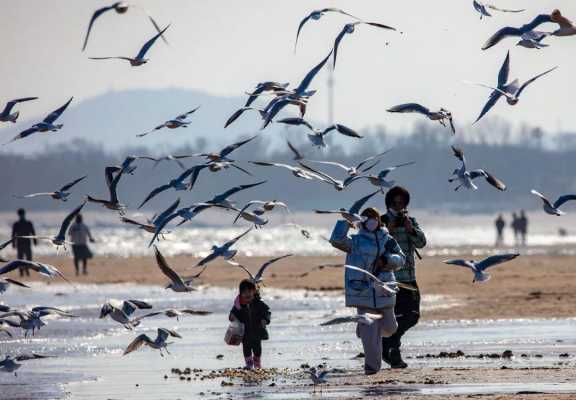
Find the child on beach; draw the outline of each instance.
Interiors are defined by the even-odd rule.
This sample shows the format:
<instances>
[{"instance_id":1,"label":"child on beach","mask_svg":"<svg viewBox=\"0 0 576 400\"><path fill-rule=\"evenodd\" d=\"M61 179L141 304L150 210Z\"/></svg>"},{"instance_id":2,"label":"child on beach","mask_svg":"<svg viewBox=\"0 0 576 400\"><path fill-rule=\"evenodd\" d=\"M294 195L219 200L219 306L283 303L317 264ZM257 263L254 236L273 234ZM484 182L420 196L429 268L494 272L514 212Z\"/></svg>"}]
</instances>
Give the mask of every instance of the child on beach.
<instances>
[{"instance_id":1,"label":"child on beach","mask_svg":"<svg viewBox=\"0 0 576 400\"><path fill-rule=\"evenodd\" d=\"M239 321L244 324L244 335L242 340L243 352L245 359L245 368L250 369L257 368L261 368L262 340L268 340L268 333L266 327L270 323L271 317L271 313L269 307L261 299L257 287L252 281L245 279L239 284L239 294L236 298L232 309L229 316L229 321Z\"/></svg>"}]
</instances>

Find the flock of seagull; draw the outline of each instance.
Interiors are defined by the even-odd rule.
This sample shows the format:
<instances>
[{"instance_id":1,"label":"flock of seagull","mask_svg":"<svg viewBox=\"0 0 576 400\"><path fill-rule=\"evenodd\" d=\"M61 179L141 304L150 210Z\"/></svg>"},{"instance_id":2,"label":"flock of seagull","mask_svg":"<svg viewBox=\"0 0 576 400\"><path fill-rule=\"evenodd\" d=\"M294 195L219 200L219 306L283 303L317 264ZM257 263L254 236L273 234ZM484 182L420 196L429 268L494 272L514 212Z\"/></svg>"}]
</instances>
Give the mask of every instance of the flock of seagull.
<instances>
[{"instance_id":1,"label":"flock of seagull","mask_svg":"<svg viewBox=\"0 0 576 400\"><path fill-rule=\"evenodd\" d=\"M198 272L187 276L180 275L169 265L156 244L171 232L166 229L173 223L175 228L189 222L202 212L211 209L224 209L235 213L234 224L241 218L259 229L268 223L267 215L278 207L289 211L287 204L279 200L252 200L240 207L230 198L236 194L263 185L266 181L235 186L202 202L180 207L180 198L146 222L126 217L127 207L119 201L118 190L121 180L135 173L139 160L153 161L155 166L164 161L176 162L184 170L178 176L152 189L139 206L143 206L167 191L191 191L205 175L233 169L249 176L254 175L231 157L233 152L258 138L257 134L213 152L159 157L129 156L121 164L104 168L105 183L110 196L100 199L89 195L65 217L55 236L25 236L48 241L58 248L67 246L66 234L72 221L88 203L95 203L120 214L121 221L139 228L152 235L147 246L153 247L158 268L167 278L165 289L180 293L194 292L194 281L202 275L210 263L219 258L244 271L254 283L261 285L266 271L271 265L293 255L288 254L273 258L263 264L255 274L233 259L237 253L236 244L252 231L252 227L221 245L213 245L208 255L197 263ZM308 72L296 87L283 82L268 81L259 83L247 93L247 101L225 121L225 127L230 126L247 111L257 111L262 121L261 130L274 123L304 128L309 132L306 137L314 148L327 148L326 135L337 134L359 141L363 137L353 129L338 123L320 129L304 118L308 106L316 91L310 88L316 76L330 60L334 69L344 38L354 33L359 26L366 26L384 31L402 33L392 26L366 21L338 8L325 8L312 11L298 24L294 52L306 26L328 14L340 14L354 20L344 25L326 56ZM389 150L373 155L350 167L335 161L317 161L306 158L292 143L286 142L296 163L249 161L252 166L283 168L297 178L331 186L337 191L344 191L356 181L366 180L377 189L353 203L351 207L334 210L314 210L320 214L338 214L354 227L362 221L360 212L365 203L396 183L388 177L397 168L413 165L415 162L405 162L382 169L376 174L367 174L379 165ZM576 35L576 27L557 10L549 14L540 15L521 27L504 27L489 38L482 50L492 48L508 37L519 37L518 46L537 50L548 45L541 42L546 38ZM177 318L187 315L208 315L209 311L187 309L167 309L136 316L142 310L152 309L153 305L139 300L109 300L101 307L100 318L108 318L130 330L135 329L143 320L157 316ZM21 329L25 336L35 335L46 323L41 319L48 316L76 317L71 313L49 306L38 306L28 310L13 309L3 305L0 309L0 331L12 337L11 328ZM517 105L520 96L533 82L554 71L556 66L520 84L518 80L509 81L510 57L508 53L500 70L496 86L480 85L493 90L475 123L485 116L502 96L511 105ZM453 154L460 162L460 167L454 170L449 182L458 182L458 188L477 190L474 179L481 178L498 190L506 191L506 184L484 169L469 170L462 149L452 145ZM452 113L443 107L435 111L413 101L388 108L388 113L416 113L449 128L453 136L457 134ZM128 61L132 67L140 67L150 61L147 56L160 38L167 44L166 33L170 25L163 28L145 11L156 32L139 50L136 56L89 57L94 60L117 59ZM491 256L482 261L464 260L447 260L447 264L461 266L473 270L475 283L489 280L486 269L518 257L517 253ZM123 354L130 353L144 346L159 350L161 355L166 351L171 337L182 338L176 331L158 327L156 339L141 333L128 345ZM22 131L9 142L25 139L34 134L60 131L64 125L56 123L72 102L72 98L39 122ZM70 283L56 267L42 263L23 260L2 260L7 263L0 269L0 277L23 266L49 278L59 277ZM86 50L97 19L114 11L120 15L135 7L122 1L95 11L89 22L82 50ZM24 198L47 196L57 201L68 202L72 190L87 177L83 176L52 192L33 193L17 197ZM186 128L191 122L187 119L201 108L197 107L136 136L143 137L163 129ZM21 113L13 108L38 97L25 97L9 101L0 114L0 122L16 123ZM562 195L553 203L534 189L533 194L542 199L544 212L553 215L563 215L559 207L570 200L576 200L576 195ZM22 361L47 357L37 354L24 354L16 356L7 356L0 364L0 372L16 372ZM526 10L507 10L474 0L472 5L482 18L491 17L493 11L518 13ZM322 325L344 323L372 323L378 316L365 314L337 318ZM359 270L385 290L395 292L400 285L394 282L383 282L368 272L347 264L346 268ZM0 281L0 294L11 285L28 287L25 283L3 277ZM288 106L296 106L299 117L276 118ZM325 383L326 372L309 371L314 385ZM344 172L344 177L334 177L321 170L321 166L334 167ZM551 32L535 31L543 23L557 24L559 28ZM180 160L200 157L205 161L189 168ZM305 237L310 239L310 233L303 227L292 223ZM265 96L272 98L264 105L257 108L256 102ZM10 240L0 245L0 251L10 244Z\"/></svg>"}]
</instances>

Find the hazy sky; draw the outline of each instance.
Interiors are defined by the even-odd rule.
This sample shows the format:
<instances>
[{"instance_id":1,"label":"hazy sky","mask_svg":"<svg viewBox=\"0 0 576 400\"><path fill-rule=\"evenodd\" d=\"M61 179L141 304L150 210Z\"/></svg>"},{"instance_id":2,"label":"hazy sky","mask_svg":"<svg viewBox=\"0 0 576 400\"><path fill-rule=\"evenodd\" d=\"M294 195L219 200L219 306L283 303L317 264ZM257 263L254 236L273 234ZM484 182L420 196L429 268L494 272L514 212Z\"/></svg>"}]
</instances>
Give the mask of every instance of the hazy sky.
<instances>
[{"instance_id":1,"label":"hazy sky","mask_svg":"<svg viewBox=\"0 0 576 400\"><path fill-rule=\"evenodd\" d=\"M35 95L41 100L19 106L24 118L45 113L64 103L73 94L77 102L109 91L130 88L194 88L217 94L236 96L262 80L277 80L297 84L307 71L329 52L335 37L349 18L330 14L304 27L297 55L292 52L298 22L313 9L330 6L340 7L357 16L397 27L403 34L362 26L342 41L336 72L336 116L338 121L359 129L368 125L383 124L393 129L411 127L417 116L386 114L386 108L399 103L416 101L433 108L444 106L452 111L458 123L467 127L477 116L489 94L488 90L463 83L466 79L493 85L507 50L511 48L511 76L525 80L555 65L561 67L530 87L515 108L500 102L491 113L515 123L541 124L548 129L576 130L573 94L576 84L573 72L576 66L576 37L549 39L550 48L538 51L515 47L516 40L510 39L485 52L479 50L485 40L501 26L525 24L537 14L560 8L565 15L576 20L576 3L572 0L501 0L496 3L505 8L529 8L525 13L515 14L494 13L495 17L480 20L470 0L335 1L295 0L222 1L218 0L132 0L148 10L162 25L173 23L167 34L172 46L168 47L159 41L149 54L151 61L143 67L133 68L121 61L92 61L89 56L135 55L142 44L155 32L140 10L132 9L122 16L111 11L96 22L86 53L80 50L90 16L95 9L113 2L85 0L17 0L3 3L0 15L0 47L3 53L0 68L1 102L16 97ZM326 74L321 74L312 86L320 91L311 101L308 112L311 119L322 120L327 116ZM555 25L541 27L551 31Z\"/></svg>"}]
</instances>

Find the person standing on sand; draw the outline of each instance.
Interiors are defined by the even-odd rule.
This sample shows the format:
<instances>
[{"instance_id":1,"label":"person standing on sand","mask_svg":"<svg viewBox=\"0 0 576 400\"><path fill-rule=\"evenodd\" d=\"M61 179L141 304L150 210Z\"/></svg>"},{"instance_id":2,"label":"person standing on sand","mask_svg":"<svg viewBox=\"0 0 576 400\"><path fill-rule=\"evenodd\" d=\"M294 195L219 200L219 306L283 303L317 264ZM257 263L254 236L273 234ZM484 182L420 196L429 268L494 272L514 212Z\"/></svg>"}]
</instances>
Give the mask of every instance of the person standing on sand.
<instances>
[{"instance_id":1,"label":"person standing on sand","mask_svg":"<svg viewBox=\"0 0 576 400\"><path fill-rule=\"evenodd\" d=\"M503 238L503 231L506 224L502 215L500 213L495 221L496 233L496 239L495 246L497 247L502 246L504 241Z\"/></svg>"},{"instance_id":2,"label":"person standing on sand","mask_svg":"<svg viewBox=\"0 0 576 400\"><path fill-rule=\"evenodd\" d=\"M528 227L528 219L526 215L524 210L520 210L520 216L518 219L518 227L521 238L521 242L522 246L526 246L526 242Z\"/></svg>"},{"instance_id":3,"label":"person standing on sand","mask_svg":"<svg viewBox=\"0 0 576 400\"><path fill-rule=\"evenodd\" d=\"M423 248L426 244L426 237L415 218L409 215L407 208L410 202L410 193L404 187L396 186L388 191L385 198L387 212L382 218L382 222L388 229L393 238L397 241L406 258L404 266L395 273L397 281L414 289L400 288L396 295L395 313L398 323L398 329L395 334L387 338L383 338L383 347L382 358L393 368L406 368L407 364L403 361L400 350L402 336L410 329L418 323L420 316L420 304L421 298L416 279L415 266L415 254L420 257L417 249Z\"/></svg>"},{"instance_id":4,"label":"person standing on sand","mask_svg":"<svg viewBox=\"0 0 576 400\"><path fill-rule=\"evenodd\" d=\"M78 214L74 223L70 227L68 232L72 246L76 276L80 275L80 263L82 263L82 274L87 276L87 265L88 259L92 258L93 254L88 246L88 239L91 243L95 242L88 227L83 222L83 218L81 214Z\"/></svg>"},{"instance_id":5,"label":"person standing on sand","mask_svg":"<svg viewBox=\"0 0 576 400\"><path fill-rule=\"evenodd\" d=\"M32 243L37 246L37 239L23 238L19 236L35 236L35 230L32 222L26 219L26 211L20 207L17 212L19 220L13 224L12 231L12 247L16 249L17 253L17 259L32 261L33 257L32 250ZM20 267L19 272L20 276L31 276L27 267Z\"/></svg>"},{"instance_id":6,"label":"person standing on sand","mask_svg":"<svg viewBox=\"0 0 576 400\"><path fill-rule=\"evenodd\" d=\"M361 214L363 221L358 227L359 231L356 235L347 236L351 224L345 220L338 221L333 230L330 240L332 246L347 253L345 264L363 269L375 275L384 282L395 282L394 271L404 265L405 259L403 252L396 241L382 225L379 211L373 208L366 208ZM396 296L378 286L363 273L355 270L345 269L345 301L347 307L355 307L359 314L370 313L382 316L369 325L363 324L357 324L357 336L361 338L365 356L364 363L365 375L374 375L381 369L382 361L382 338L389 337L395 333L398 327L394 311Z\"/></svg>"},{"instance_id":7,"label":"person standing on sand","mask_svg":"<svg viewBox=\"0 0 576 400\"><path fill-rule=\"evenodd\" d=\"M244 335L242 339L243 350L243 354L245 358L245 369L251 369L255 368L258 369L262 368L261 358L262 354L262 341L270 339L266 327L271 321L271 313L268 305L261 300L257 287L252 281L245 279L239 284L239 294L234 301L234 305L229 315L229 320L233 321L237 320L244 324Z\"/></svg>"}]
</instances>

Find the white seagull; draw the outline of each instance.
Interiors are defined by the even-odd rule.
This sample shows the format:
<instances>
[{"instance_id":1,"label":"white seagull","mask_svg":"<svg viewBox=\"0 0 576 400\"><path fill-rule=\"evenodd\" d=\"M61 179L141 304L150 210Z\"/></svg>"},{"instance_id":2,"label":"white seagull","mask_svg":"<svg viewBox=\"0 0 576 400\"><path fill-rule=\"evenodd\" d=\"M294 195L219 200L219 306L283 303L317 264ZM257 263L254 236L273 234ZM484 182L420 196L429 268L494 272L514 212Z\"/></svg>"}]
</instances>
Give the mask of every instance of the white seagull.
<instances>
[{"instance_id":1,"label":"white seagull","mask_svg":"<svg viewBox=\"0 0 576 400\"><path fill-rule=\"evenodd\" d=\"M86 176L77 179L61 187L60 189L53 192L49 192L35 193L16 197L23 198L31 198L41 196L50 196L51 198L56 200L67 201L71 193L67 191L72 188L72 187L86 178Z\"/></svg>"},{"instance_id":2,"label":"white seagull","mask_svg":"<svg viewBox=\"0 0 576 400\"><path fill-rule=\"evenodd\" d=\"M457 191L462 187L473 190L477 190L479 188L474 184L473 180L477 178L482 177L492 186L501 191L505 191L507 187L505 183L483 169L467 170L466 161L463 150L454 146L451 146L454 156L458 158L461 162L461 167L454 170L452 175L456 178L450 178L449 182L459 181L459 185L453 190Z\"/></svg>"},{"instance_id":3,"label":"white seagull","mask_svg":"<svg viewBox=\"0 0 576 400\"><path fill-rule=\"evenodd\" d=\"M305 371L309 376L313 383L314 392L316 392L316 389L317 385L320 385L320 390L322 393L322 385L328 383L327 378L328 373L332 372L328 370L327 370L319 372L314 368L309 369L311 370Z\"/></svg>"},{"instance_id":4,"label":"white seagull","mask_svg":"<svg viewBox=\"0 0 576 400\"><path fill-rule=\"evenodd\" d=\"M113 320L123 325L127 329L132 329L140 324L140 319L131 319L131 317L137 309L151 309L152 305L146 302L138 300L128 300L120 301L112 299L104 303L104 304L101 308L99 318L102 319L108 316Z\"/></svg>"},{"instance_id":5,"label":"white seagull","mask_svg":"<svg viewBox=\"0 0 576 400\"><path fill-rule=\"evenodd\" d=\"M254 165L265 166L270 166L284 168L289 170L295 177L308 180L319 180L324 181L324 179L318 175L308 171L302 168L286 164L281 163L277 163L254 161L248 161Z\"/></svg>"},{"instance_id":6,"label":"white seagull","mask_svg":"<svg viewBox=\"0 0 576 400\"><path fill-rule=\"evenodd\" d=\"M366 325L371 325L377 320L382 318L382 315L372 314L356 314L356 315L337 317L335 318L320 324L320 326L327 326L348 323L354 323Z\"/></svg>"},{"instance_id":7,"label":"white seagull","mask_svg":"<svg viewBox=\"0 0 576 400\"><path fill-rule=\"evenodd\" d=\"M303 18L299 24L296 36L294 47L294 52L296 52L297 45L300 33L305 24L309 21L316 21L321 19L325 14L330 12L337 13L359 20L360 19L348 13L341 9L337 8L324 8L322 9L314 10L304 18Z\"/></svg>"},{"instance_id":8,"label":"white seagull","mask_svg":"<svg viewBox=\"0 0 576 400\"><path fill-rule=\"evenodd\" d=\"M197 274L193 276L187 277L182 277L171 268L168 264L165 259L156 246L154 246L156 260L159 268L164 275L170 280L169 284L165 286L165 289L170 289L175 292L186 293L191 292L197 290L192 287L193 281L198 278L204 272L205 268Z\"/></svg>"},{"instance_id":9,"label":"white seagull","mask_svg":"<svg viewBox=\"0 0 576 400\"><path fill-rule=\"evenodd\" d=\"M159 194L163 192L172 188L177 191L191 190L196 182L199 176L200 172L209 166L206 164L201 164L189 168L183 172L177 177L171 180L166 184L157 187L150 192L144 200L139 206L139 210L143 206L150 200ZM184 182L189 178L190 178L188 183Z\"/></svg>"},{"instance_id":10,"label":"white seagull","mask_svg":"<svg viewBox=\"0 0 576 400\"><path fill-rule=\"evenodd\" d=\"M508 26L500 29L488 39L484 45L483 44L482 50L486 50L494 46L504 39L508 37L520 37L527 32L532 31L540 25L544 23L553 22L551 15L545 14L541 14L536 17L529 23L524 25L519 28L511 27Z\"/></svg>"},{"instance_id":11,"label":"white seagull","mask_svg":"<svg viewBox=\"0 0 576 400\"><path fill-rule=\"evenodd\" d=\"M61 115L66 109L73 99L72 96L66 103L57 109L52 112L40 122L35 124L31 127L21 132L17 135L9 142L5 143L5 145L18 140L23 139L35 133L40 132L55 132L60 130L63 126L63 124L55 124L55 122Z\"/></svg>"},{"instance_id":12,"label":"white seagull","mask_svg":"<svg viewBox=\"0 0 576 400\"><path fill-rule=\"evenodd\" d=\"M510 68L510 56L509 51L500 69L498 77L497 86L495 87L483 84L475 84L493 90L488 100L477 119L474 123L478 122L497 102L501 96L505 97L508 104L513 106L519 102L519 98L523 91L532 83L539 78L557 69L558 67L551 68L544 72L533 77L525 82L521 86L518 78L508 83Z\"/></svg>"},{"instance_id":13,"label":"white seagull","mask_svg":"<svg viewBox=\"0 0 576 400\"><path fill-rule=\"evenodd\" d=\"M128 346L122 355L126 355L136 350L145 345L153 349L159 350L162 357L164 357L163 350L170 354L167 348L167 346L172 343L167 341L170 336L178 338L182 338L182 336L175 331L164 328L157 328L157 336L153 341L149 336L145 334L141 334L134 339Z\"/></svg>"},{"instance_id":14,"label":"white seagull","mask_svg":"<svg viewBox=\"0 0 576 400\"><path fill-rule=\"evenodd\" d=\"M263 275L269 266L274 263L285 258L292 256L294 254L285 254L287 255L280 256L269 260L264 263L259 269L255 275L254 275L244 266L236 262L228 260L227 262L232 265L239 267L243 270L249 275L250 281L257 285L263 284Z\"/></svg>"},{"instance_id":15,"label":"white seagull","mask_svg":"<svg viewBox=\"0 0 576 400\"><path fill-rule=\"evenodd\" d=\"M380 157L381 157L392 150L387 150L374 156L372 156L367 158L358 163L357 165L349 167L341 163L330 161L323 161L307 160L310 162L318 163L322 164L335 166L340 168L346 171L349 176L356 176L368 171L377 165L381 161ZM369 165L363 168L364 165L370 161L374 160L378 160Z\"/></svg>"},{"instance_id":16,"label":"white seagull","mask_svg":"<svg viewBox=\"0 0 576 400\"><path fill-rule=\"evenodd\" d=\"M488 268L514 259L520 255L517 253L512 253L508 254L504 254L491 256L486 258L479 262L472 260L455 259L443 261L447 264L460 266L471 269L474 273L474 277L473 282L484 283L490 279L490 275L484 271Z\"/></svg>"},{"instance_id":17,"label":"white seagull","mask_svg":"<svg viewBox=\"0 0 576 400\"><path fill-rule=\"evenodd\" d=\"M281 123L289 125L298 126L305 126L314 133L310 134L306 134L311 143L315 146L322 147L326 147L326 142L325 144L324 137L329 133L335 131L345 136L346 136L360 139L364 137L353 130L341 124L334 124L330 126L323 130L317 129L308 122L302 118L290 117L275 121L278 123Z\"/></svg>"},{"instance_id":18,"label":"white seagull","mask_svg":"<svg viewBox=\"0 0 576 400\"><path fill-rule=\"evenodd\" d=\"M145 58L146 54L153 45L157 39L163 35L166 30L170 27L170 24L145 43L142 47L138 53L135 58L121 56L109 57L90 57L90 59L97 60L117 59L124 60L128 61L132 67L140 66L148 62L149 60Z\"/></svg>"},{"instance_id":19,"label":"white seagull","mask_svg":"<svg viewBox=\"0 0 576 400\"><path fill-rule=\"evenodd\" d=\"M64 276L56 267L43 263L25 260L13 260L6 264L0 268L0 275L6 274L22 267L25 267L31 269L40 274L49 278L54 278L58 276L67 282L70 283Z\"/></svg>"},{"instance_id":20,"label":"white seagull","mask_svg":"<svg viewBox=\"0 0 576 400\"><path fill-rule=\"evenodd\" d=\"M385 188L389 188L395 185L397 181L391 180L389 181L385 179L391 172L398 168L415 164L415 162L408 162L400 164L381 170L378 175L360 176L356 176L348 178L348 185L357 180L366 179L373 185L380 188L381 191Z\"/></svg>"},{"instance_id":21,"label":"white seagull","mask_svg":"<svg viewBox=\"0 0 576 400\"><path fill-rule=\"evenodd\" d=\"M15 105L19 103L38 99L38 97L26 97L24 98L20 98L11 100L7 102L4 109L0 113L0 122L10 122L15 123L19 116L19 111L12 113L12 110Z\"/></svg>"},{"instance_id":22,"label":"white seagull","mask_svg":"<svg viewBox=\"0 0 576 400\"><path fill-rule=\"evenodd\" d=\"M380 279L368 271L354 266L348 265L343 266L348 269L363 273L371 280L373 280L376 285L382 289L392 294L396 294L399 288L403 288L409 290L415 291L416 289L411 285L398 282L394 281L386 282L381 281Z\"/></svg>"},{"instance_id":23,"label":"white seagull","mask_svg":"<svg viewBox=\"0 0 576 400\"><path fill-rule=\"evenodd\" d=\"M77 317L77 316L57 308L44 306L38 306L29 311L23 311L13 310L0 315L1 320L11 317L18 317L19 321L18 325L24 332L24 336L28 337L30 331L32 332L32 336L34 336L36 331L47 325L41 318L52 315L73 318Z\"/></svg>"},{"instance_id":24,"label":"white seagull","mask_svg":"<svg viewBox=\"0 0 576 400\"><path fill-rule=\"evenodd\" d=\"M559 209L562 205L568 201L576 200L576 195L566 195L560 196L553 204L543 195L535 190L531 190L531 193L537 196L542 200L543 204L543 209L547 214L559 216L566 214Z\"/></svg>"},{"instance_id":25,"label":"white seagull","mask_svg":"<svg viewBox=\"0 0 576 400\"><path fill-rule=\"evenodd\" d=\"M143 137L155 131L160 130L164 128L174 129L182 127L182 128L186 128L191 122L185 120L190 115L196 112L200 107L199 106L191 110L165 122L157 126L151 131L136 135L138 137Z\"/></svg>"},{"instance_id":26,"label":"white seagull","mask_svg":"<svg viewBox=\"0 0 576 400\"><path fill-rule=\"evenodd\" d=\"M453 134L456 133L451 112L446 109L441 108L437 111L431 111L427 108L417 103L407 103L405 104L401 104L388 109L387 111L393 113L418 113L424 115L428 118L433 121L437 121L446 128L446 123L448 123Z\"/></svg>"},{"instance_id":27,"label":"white seagull","mask_svg":"<svg viewBox=\"0 0 576 400\"><path fill-rule=\"evenodd\" d=\"M249 233L253 229L251 228L244 232L240 235L226 242L222 246L212 245L212 252L207 256L201 260L196 264L196 267L204 266L205 265L219 257L222 257L226 260L230 260L237 254L238 250L231 249L236 243L239 240Z\"/></svg>"},{"instance_id":28,"label":"white seagull","mask_svg":"<svg viewBox=\"0 0 576 400\"><path fill-rule=\"evenodd\" d=\"M353 203L353 205L347 210L343 208L339 210L331 210L327 211L323 210L315 210L315 213L322 214L339 214L351 224L349 225L355 226L365 219L359 215L360 209L365 205L368 200L378 193L380 193L380 190L378 190L366 196L365 196Z\"/></svg>"}]
</instances>

